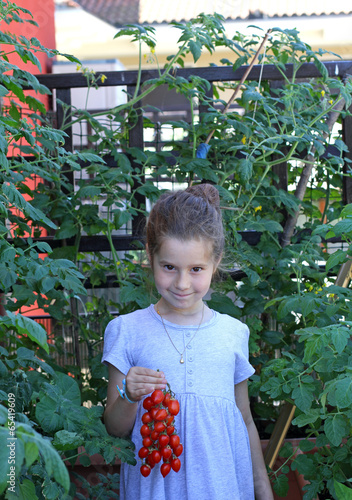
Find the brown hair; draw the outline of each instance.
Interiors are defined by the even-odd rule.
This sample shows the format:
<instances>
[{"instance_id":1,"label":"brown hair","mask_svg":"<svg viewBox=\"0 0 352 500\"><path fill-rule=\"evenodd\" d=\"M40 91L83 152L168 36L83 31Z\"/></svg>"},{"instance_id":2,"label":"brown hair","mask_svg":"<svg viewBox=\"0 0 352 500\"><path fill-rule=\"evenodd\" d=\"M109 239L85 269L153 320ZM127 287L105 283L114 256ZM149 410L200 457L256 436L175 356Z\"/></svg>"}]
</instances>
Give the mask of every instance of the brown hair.
<instances>
[{"instance_id":1,"label":"brown hair","mask_svg":"<svg viewBox=\"0 0 352 500\"><path fill-rule=\"evenodd\" d=\"M168 237L176 238L180 240L203 239L212 244L212 255L214 264L219 262L224 248L224 233L221 213L220 208L220 200L218 191L212 184L198 184L190 187L183 191L170 192L163 194L151 210L146 229L146 240L148 247L149 256L152 264L154 255L158 252L164 239Z\"/></svg>"}]
</instances>

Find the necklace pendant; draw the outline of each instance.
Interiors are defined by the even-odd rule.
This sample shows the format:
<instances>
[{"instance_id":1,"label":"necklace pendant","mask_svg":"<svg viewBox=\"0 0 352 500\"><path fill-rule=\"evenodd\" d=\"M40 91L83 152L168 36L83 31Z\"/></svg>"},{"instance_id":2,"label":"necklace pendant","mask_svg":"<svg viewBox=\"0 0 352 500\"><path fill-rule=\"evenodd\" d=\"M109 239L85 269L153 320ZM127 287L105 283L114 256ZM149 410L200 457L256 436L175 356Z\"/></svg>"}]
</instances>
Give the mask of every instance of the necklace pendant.
<instances>
[{"instance_id":1,"label":"necklace pendant","mask_svg":"<svg viewBox=\"0 0 352 500\"><path fill-rule=\"evenodd\" d=\"M180 359L180 363L183 364L184 362L183 354L182 354Z\"/></svg>"}]
</instances>

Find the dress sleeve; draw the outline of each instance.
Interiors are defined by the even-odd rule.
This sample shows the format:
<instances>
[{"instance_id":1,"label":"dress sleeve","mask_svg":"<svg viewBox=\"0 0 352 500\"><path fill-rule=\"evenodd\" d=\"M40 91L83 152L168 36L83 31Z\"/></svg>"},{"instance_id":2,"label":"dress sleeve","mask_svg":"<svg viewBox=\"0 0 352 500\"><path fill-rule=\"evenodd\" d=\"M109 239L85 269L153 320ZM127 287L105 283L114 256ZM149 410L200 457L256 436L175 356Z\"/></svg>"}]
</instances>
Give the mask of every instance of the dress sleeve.
<instances>
[{"instance_id":1,"label":"dress sleeve","mask_svg":"<svg viewBox=\"0 0 352 500\"><path fill-rule=\"evenodd\" d=\"M104 364L111 364L125 375L133 365L133 362L131 354L131 341L129 329L126 328L122 316L114 319L107 325L104 336L104 344L102 360Z\"/></svg>"},{"instance_id":2,"label":"dress sleeve","mask_svg":"<svg viewBox=\"0 0 352 500\"><path fill-rule=\"evenodd\" d=\"M238 335L238 345L236 351L236 366L234 378L234 383L235 385L245 380L251 376L256 371L253 367L249 362L249 351L248 344L249 334L249 330L248 326L242 323L240 331Z\"/></svg>"}]
</instances>

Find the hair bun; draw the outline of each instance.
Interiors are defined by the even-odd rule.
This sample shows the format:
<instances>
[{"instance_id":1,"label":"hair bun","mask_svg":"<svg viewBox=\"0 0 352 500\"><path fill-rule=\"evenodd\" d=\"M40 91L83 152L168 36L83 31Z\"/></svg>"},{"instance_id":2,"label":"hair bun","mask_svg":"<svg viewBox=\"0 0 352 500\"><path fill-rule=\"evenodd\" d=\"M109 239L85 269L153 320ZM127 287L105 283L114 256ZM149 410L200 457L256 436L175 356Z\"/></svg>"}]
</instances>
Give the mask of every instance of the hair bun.
<instances>
[{"instance_id":1,"label":"hair bun","mask_svg":"<svg viewBox=\"0 0 352 500\"><path fill-rule=\"evenodd\" d=\"M211 184L207 183L202 183L200 184L194 185L187 188L185 191L195 196L203 199L220 211L220 198L219 193L215 186Z\"/></svg>"}]
</instances>

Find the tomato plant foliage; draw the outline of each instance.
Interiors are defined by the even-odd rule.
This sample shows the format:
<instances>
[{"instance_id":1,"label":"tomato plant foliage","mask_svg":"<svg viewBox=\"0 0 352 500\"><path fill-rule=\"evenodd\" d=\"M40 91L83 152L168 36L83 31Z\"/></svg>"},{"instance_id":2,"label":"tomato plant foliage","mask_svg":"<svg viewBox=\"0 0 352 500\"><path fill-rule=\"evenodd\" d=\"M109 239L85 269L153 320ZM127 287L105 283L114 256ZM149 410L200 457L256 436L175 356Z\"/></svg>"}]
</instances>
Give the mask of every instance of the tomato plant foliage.
<instances>
[{"instance_id":1,"label":"tomato plant foliage","mask_svg":"<svg viewBox=\"0 0 352 500\"><path fill-rule=\"evenodd\" d=\"M251 61L263 39L261 34L227 36L223 17L200 15L194 20L170 25L180 33L176 53L169 56L155 79L142 80L142 50L146 46L157 64L155 28L132 25L120 30L115 37L129 36L140 48L141 62L134 91L127 101L108 111L94 113L73 109L61 102L64 119L61 129L54 128L42 100L51 93L33 74L10 63L7 51L14 50L24 62L40 67L36 54L40 51L53 58L57 53L42 46L39 41L0 32L0 95L4 103L0 116L0 289L7 303L0 319L0 434L2 443L12 436L9 408L14 397L17 446L15 478L17 490L24 498L75 498L65 463L89 465L91 456L99 452L110 465L117 458L135 464L133 443L107 435L102 419L108 369L100 363L103 332L113 313L122 314L144 307L156 299L141 240L136 238L133 249L124 253L115 248L116 235L130 229L132 222L147 215L148 207L164 192L160 178L184 187L191 182L213 182L219 190L228 245L219 280L214 282L208 305L221 312L246 321L250 328L250 357L257 371L249 384L254 413L261 435L268 437L284 401L297 407L291 430L302 434L301 454L286 445L281 452L289 462L271 474L277 493L286 494L288 463L308 479L304 500L326 493L339 500L351 492L352 452L351 290L335 280L340 268L351 257L352 205L343 206L344 177L350 178L349 152L338 126L351 104L351 82L330 76L321 59L324 51L313 52L295 30L273 29L259 64L270 64L280 78L275 83L267 79L244 82L232 108L223 113L229 91L234 92L238 82L210 82L197 74L185 78L176 72L189 61L201 61L204 50L213 56L221 46L230 54L220 64L232 67L234 72ZM146 133L156 126L143 109L143 100L163 85L183 96L188 105L190 119L171 120L165 124L172 131L164 141L165 148L136 148L127 139L142 113ZM68 152L64 146L71 126L78 123L89 126L89 147ZM37 307L55 319L55 336L49 339L44 327L21 313L27 307ZM4 22L33 21L28 11L7 2L0 2L0 16ZM83 236L105 236L109 251L84 252L80 244ZM7 476L10 471L6 446L0 446L0 491L9 497ZM300 68L310 62L321 75L310 79L299 77ZM119 481L113 475L102 478L106 498ZM103 78L85 70L88 91L99 85ZM166 474L180 467L177 457L162 470ZM74 354L66 353L67 331L75 346ZM117 293L101 293L110 278ZM148 421L144 425L146 447L151 434ZM52 245L39 239L44 233L52 236ZM175 444L174 456L180 456L184 448ZM162 459L171 458L166 444ZM94 498L95 488L84 483ZM247 236L252 234L258 238L253 244ZM81 64L74 56L65 56L71 61ZM317 451L311 454L312 437ZM146 464L142 473L150 474Z\"/></svg>"}]
</instances>

